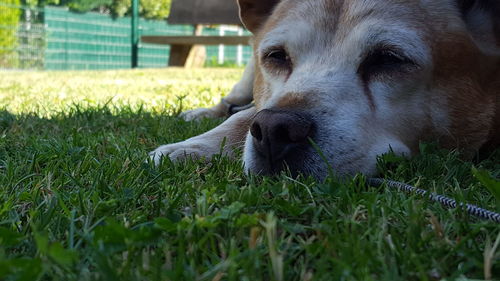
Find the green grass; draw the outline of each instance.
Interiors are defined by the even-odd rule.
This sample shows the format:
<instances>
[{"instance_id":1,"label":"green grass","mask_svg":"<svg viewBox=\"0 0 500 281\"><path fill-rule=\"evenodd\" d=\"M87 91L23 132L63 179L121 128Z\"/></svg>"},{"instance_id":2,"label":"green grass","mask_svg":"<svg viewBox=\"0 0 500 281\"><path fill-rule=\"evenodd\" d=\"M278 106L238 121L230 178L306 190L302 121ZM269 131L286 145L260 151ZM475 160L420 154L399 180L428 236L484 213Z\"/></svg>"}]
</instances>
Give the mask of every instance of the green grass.
<instances>
[{"instance_id":1,"label":"green grass","mask_svg":"<svg viewBox=\"0 0 500 281\"><path fill-rule=\"evenodd\" d=\"M468 217L462 210L449 210L418 197L366 186L362 175L344 181L330 179L320 183L310 179L293 179L283 175L273 178L245 176L241 163L218 157L207 165L199 162L176 164L165 161L159 169L144 163L147 153L158 145L182 140L216 126L221 121L207 120L200 123L187 123L174 117L181 109L213 104L229 90L242 70L211 69L195 70L170 69L108 72L0 73L0 280L419 280L500 278L500 251L492 246L500 233L500 225ZM484 185L472 175L472 166L479 168L490 184L500 177L500 150L481 162L464 162L453 152L440 150L431 145L421 145L422 155L409 160L387 155L380 159L381 176L411 184L500 212L499 204Z\"/></svg>"}]
</instances>

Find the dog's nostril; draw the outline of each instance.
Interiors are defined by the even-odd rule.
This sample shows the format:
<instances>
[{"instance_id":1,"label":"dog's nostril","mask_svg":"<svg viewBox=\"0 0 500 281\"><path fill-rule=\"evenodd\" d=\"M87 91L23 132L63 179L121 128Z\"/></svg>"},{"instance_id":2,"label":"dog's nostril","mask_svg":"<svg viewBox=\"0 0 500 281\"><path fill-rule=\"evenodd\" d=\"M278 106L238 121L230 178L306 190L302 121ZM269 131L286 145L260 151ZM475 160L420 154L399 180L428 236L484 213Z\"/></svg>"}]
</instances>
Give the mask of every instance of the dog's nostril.
<instances>
[{"instance_id":1,"label":"dog's nostril","mask_svg":"<svg viewBox=\"0 0 500 281\"><path fill-rule=\"evenodd\" d=\"M251 135L258 141L261 141L263 137L262 132L260 125L256 122L254 122L251 126L250 131Z\"/></svg>"}]
</instances>

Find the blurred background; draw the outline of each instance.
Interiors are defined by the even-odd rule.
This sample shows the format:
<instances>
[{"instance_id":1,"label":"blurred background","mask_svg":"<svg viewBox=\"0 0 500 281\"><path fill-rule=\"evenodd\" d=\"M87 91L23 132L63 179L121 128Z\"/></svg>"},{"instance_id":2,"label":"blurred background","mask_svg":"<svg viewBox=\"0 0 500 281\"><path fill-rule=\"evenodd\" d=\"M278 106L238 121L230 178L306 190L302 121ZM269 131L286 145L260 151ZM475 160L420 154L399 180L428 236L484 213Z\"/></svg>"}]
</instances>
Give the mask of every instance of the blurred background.
<instances>
[{"instance_id":1,"label":"blurred background","mask_svg":"<svg viewBox=\"0 0 500 281\"><path fill-rule=\"evenodd\" d=\"M0 70L101 70L139 68L158 68L170 66L213 66L236 67L246 65L251 55L251 48L245 43L247 39L239 40L235 37L248 37L250 33L237 23L237 10L234 0L46 0L0 0ZM236 40L218 40L217 37L231 37ZM201 37L201 40L192 37Z\"/></svg>"}]
</instances>

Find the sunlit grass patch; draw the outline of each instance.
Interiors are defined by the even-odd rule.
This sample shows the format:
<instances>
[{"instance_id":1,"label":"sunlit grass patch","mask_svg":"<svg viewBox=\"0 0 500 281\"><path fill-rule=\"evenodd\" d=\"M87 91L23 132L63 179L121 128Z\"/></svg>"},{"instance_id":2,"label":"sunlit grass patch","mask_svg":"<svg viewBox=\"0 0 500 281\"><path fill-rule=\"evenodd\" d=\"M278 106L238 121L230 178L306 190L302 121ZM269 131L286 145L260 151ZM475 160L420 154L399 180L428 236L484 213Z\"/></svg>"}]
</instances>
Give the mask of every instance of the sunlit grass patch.
<instances>
[{"instance_id":1,"label":"sunlit grass patch","mask_svg":"<svg viewBox=\"0 0 500 281\"><path fill-rule=\"evenodd\" d=\"M75 104L85 107L94 107L109 103L114 107L126 106L134 108L141 106L146 110L160 112L166 111L177 112L181 106L185 108L193 108L212 105L218 102L222 96L228 93L241 73L242 69L173 69L136 70L132 71L60 72L0 72L0 107L14 114L22 113L35 112L39 115L47 116L60 112L66 112L68 108Z\"/></svg>"}]
</instances>

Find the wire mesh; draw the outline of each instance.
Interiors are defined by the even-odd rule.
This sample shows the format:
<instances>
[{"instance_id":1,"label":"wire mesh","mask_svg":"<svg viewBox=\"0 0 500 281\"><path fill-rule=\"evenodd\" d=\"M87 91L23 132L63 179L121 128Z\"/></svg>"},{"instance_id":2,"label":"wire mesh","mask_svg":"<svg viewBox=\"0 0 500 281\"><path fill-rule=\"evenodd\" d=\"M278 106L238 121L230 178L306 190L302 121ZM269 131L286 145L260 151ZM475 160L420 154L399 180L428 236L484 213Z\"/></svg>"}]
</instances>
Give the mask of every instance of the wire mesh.
<instances>
[{"instance_id":1,"label":"wire mesh","mask_svg":"<svg viewBox=\"0 0 500 281\"><path fill-rule=\"evenodd\" d=\"M43 22L43 12L41 9L29 7L22 7L5 3L0 3L0 68L9 69L38 69L43 67L43 61L45 41L45 30Z\"/></svg>"}]
</instances>

